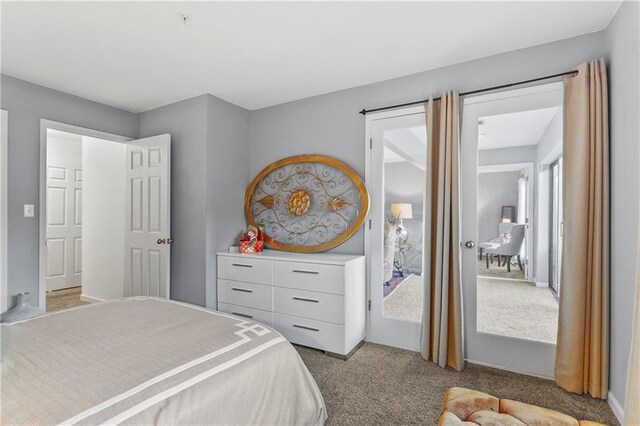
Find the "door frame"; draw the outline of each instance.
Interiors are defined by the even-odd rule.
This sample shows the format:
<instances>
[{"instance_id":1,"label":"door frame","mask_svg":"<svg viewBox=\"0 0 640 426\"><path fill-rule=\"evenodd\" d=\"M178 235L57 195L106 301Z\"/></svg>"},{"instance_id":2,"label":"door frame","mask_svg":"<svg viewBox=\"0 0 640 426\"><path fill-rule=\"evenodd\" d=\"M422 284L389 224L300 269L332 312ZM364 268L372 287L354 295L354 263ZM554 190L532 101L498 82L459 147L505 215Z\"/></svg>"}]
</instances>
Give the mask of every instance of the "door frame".
<instances>
[{"instance_id":1,"label":"door frame","mask_svg":"<svg viewBox=\"0 0 640 426\"><path fill-rule=\"evenodd\" d=\"M373 166L372 151L373 135L372 128L375 121L392 118L420 114L426 114L424 105L419 105L372 113L365 114L365 138L364 142L365 156L365 183L369 188L373 178ZM373 284L371 274L372 232L372 209L370 209L366 219L366 223L364 229L364 247L366 270L366 288L367 304L368 308L367 313L366 327L367 333L365 341L389 345L389 342L378 341L371 338L371 292ZM419 351L419 341L416 346L409 347L395 346L412 351Z\"/></svg>"},{"instance_id":2,"label":"door frame","mask_svg":"<svg viewBox=\"0 0 640 426\"><path fill-rule=\"evenodd\" d=\"M8 206L8 111L0 108L0 189L1 193L0 206L0 304L0 312L5 312L8 308Z\"/></svg>"},{"instance_id":3,"label":"door frame","mask_svg":"<svg viewBox=\"0 0 640 426\"><path fill-rule=\"evenodd\" d=\"M127 143L135 139L123 136L77 126L45 119L40 119L40 162L39 195L38 213L39 223L39 269L38 292L38 306L42 308L46 308L46 198L47 154L47 129L57 130L70 133L122 143Z\"/></svg>"},{"instance_id":4,"label":"door frame","mask_svg":"<svg viewBox=\"0 0 640 426\"><path fill-rule=\"evenodd\" d=\"M560 277L562 254L562 246L564 219L562 205L562 196L563 186L562 165L562 153L558 157L549 164L549 209L548 213L549 219L549 259L548 272L549 288L556 298L559 299L559 288L555 288L553 285L553 254L553 237L552 226L554 226L553 221L553 209L555 204L553 182L555 175L553 171L554 166L558 166L559 194L560 201L558 204L559 218L558 233L557 237L560 242L558 250L558 269L557 284L560 285Z\"/></svg>"}]
</instances>

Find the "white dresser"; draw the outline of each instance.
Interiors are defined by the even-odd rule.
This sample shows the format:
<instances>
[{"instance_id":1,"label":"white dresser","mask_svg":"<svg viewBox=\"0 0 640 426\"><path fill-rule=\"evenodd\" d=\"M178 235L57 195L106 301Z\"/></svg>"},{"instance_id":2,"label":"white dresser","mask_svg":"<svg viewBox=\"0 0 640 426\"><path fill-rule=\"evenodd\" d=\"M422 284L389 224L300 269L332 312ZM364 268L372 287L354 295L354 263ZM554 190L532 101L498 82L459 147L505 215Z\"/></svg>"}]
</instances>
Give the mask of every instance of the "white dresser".
<instances>
[{"instance_id":1,"label":"white dresser","mask_svg":"<svg viewBox=\"0 0 640 426\"><path fill-rule=\"evenodd\" d=\"M266 250L259 254L243 254L219 251L217 259L217 276L218 310L249 318L273 327L291 342L346 356L366 337L365 256L322 253L318 254L303 254Z\"/></svg>"}]
</instances>

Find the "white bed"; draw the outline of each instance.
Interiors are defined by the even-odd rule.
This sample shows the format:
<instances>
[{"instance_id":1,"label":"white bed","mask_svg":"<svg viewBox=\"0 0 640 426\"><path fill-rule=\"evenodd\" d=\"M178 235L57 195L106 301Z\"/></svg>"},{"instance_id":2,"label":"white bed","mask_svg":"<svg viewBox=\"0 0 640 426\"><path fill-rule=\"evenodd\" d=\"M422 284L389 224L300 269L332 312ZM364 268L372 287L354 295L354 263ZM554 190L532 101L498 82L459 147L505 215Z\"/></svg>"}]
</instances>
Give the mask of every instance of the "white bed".
<instances>
[{"instance_id":1,"label":"white bed","mask_svg":"<svg viewBox=\"0 0 640 426\"><path fill-rule=\"evenodd\" d=\"M255 322L181 303L155 298L127 298L73 309L11 324L2 324L1 424L219 424L231 425L260 424L325 424L326 410L317 385L293 347L278 332Z\"/></svg>"}]
</instances>

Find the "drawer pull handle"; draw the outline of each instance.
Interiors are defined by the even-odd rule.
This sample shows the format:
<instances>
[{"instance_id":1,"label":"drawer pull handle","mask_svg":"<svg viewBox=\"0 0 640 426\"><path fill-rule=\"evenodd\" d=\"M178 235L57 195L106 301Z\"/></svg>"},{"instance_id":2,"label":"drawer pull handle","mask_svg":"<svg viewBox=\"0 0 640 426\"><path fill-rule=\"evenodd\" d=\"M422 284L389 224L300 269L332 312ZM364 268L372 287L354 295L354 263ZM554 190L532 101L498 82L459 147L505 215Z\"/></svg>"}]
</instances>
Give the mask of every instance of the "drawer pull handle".
<instances>
[{"instance_id":1,"label":"drawer pull handle","mask_svg":"<svg viewBox=\"0 0 640 426\"><path fill-rule=\"evenodd\" d=\"M232 314L238 316L247 318L251 319L254 317L251 315L235 312L232 312Z\"/></svg>"},{"instance_id":2,"label":"drawer pull handle","mask_svg":"<svg viewBox=\"0 0 640 426\"><path fill-rule=\"evenodd\" d=\"M237 288L233 287L232 290L236 291L249 293L253 293L253 291L251 290L241 288Z\"/></svg>"},{"instance_id":3,"label":"drawer pull handle","mask_svg":"<svg viewBox=\"0 0 640 426\"><path fill-rule=\"evenodd\" d=\"M296 273L312 274L316 275L320 273L316 271L299 270L295 269L292 271Z\"/></svg>"},{"instance_id":4,"label":"drawer pull handle","mask_svg":"<svg viewBox=\"0 0 640 426\"><path fill-rule=\"evenodd\" d=\"M315 299L311 299L299 297L293 297L294 300L304 301L308 302L319 303L319 300Z\"/></svg>"},{"instance_id":5,"label":"drawer pull handle","mask_svg":"<svg viewBox=\"0 0 640 426\"><path fill-rule=\"evenodd\" d=\"M293 327L304 329L308 330L313 331L319 332L320 330L317 328L310 327L296 324L293 324Z\"/></svg>"},{"instance_id":6,"label":"drawer pull handle","mask_svg":"<svg viewBox=\"0 0 640 426\"><path fill-rule=\"evenodd\" d=\"M252 268L253 266L254 265L243 264L235 263L231 264L234 266L241 267Z\"/></svg>"}]
</instances>

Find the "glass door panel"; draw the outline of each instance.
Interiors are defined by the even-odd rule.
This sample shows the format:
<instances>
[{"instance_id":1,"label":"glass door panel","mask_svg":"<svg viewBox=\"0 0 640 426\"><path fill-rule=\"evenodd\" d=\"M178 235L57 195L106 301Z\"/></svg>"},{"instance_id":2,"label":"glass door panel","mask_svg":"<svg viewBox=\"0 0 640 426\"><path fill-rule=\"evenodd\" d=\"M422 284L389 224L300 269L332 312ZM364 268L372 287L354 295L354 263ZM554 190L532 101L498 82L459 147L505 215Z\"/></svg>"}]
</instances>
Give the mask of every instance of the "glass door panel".
<instances>
[{"instance_id":1,"label":"glass door panel","mask_svg":"<svg viewBox=\"0 0 640 426\"><path fill-rule=\"evenodd\" d=\"M461 134L461 249L465 339L465 358L471 362L544 377L553 377L558 306L556 298L540 281L548 281L548 251L540 257L540 243L550 241L549 230L543 232L539 219L542 212L546 223L549 210L535 211L546 198L539 198L540 168L532 165L553 142L561 139L561 131L546 143L538 145L541 135L536 135L534 129L545 129L559 112L562 104L562 84L522 89L464 99ZM537 274L539 262L545 266L543 280ZM515 210L516 215L505 215L504 211ZM546 185L543 192L548 197L548 190Z\"/></svg>"},{"instance_id":2,"label":"glass door panel","mask_svg":"<svg viewBox=\"0 0 640 426\"><path fill-rule=\"evenodd\" d=\"M368 340L375 342L418 351L422 311L423 293L422 222L424 203L424 191L426 180L426 138L425 115L423 110L417 113L382 118L371 121L370 164L367 182L371 200L370 214L371 228L367 234L369 250L370 317Z\"/></svg>"}]
</instances>

